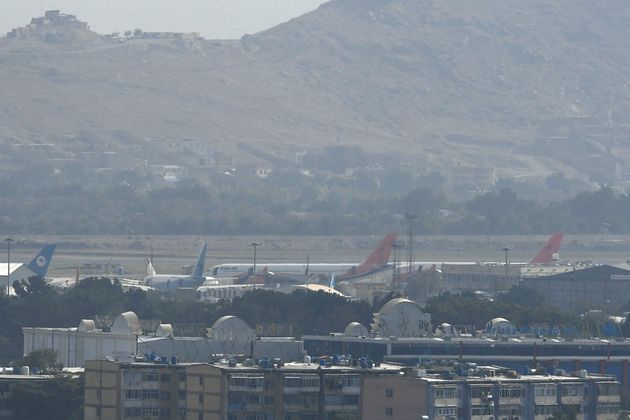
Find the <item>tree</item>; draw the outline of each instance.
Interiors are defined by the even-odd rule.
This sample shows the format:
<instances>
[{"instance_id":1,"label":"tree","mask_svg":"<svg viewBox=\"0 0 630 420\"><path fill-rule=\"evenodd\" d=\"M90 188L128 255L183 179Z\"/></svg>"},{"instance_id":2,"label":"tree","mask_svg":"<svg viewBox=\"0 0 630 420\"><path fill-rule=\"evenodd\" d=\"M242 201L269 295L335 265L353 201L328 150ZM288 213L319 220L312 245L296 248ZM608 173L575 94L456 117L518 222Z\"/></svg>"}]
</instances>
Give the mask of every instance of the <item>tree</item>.
<instances>
[{"instance_id":1,"label":"tree","mask_svg":"<svg viewBox=\"0 0 630 420\"><path fill-rule=\"evenodd\" d=\"M36 368L43 373L53 373L61 371L63 368L63 364L57 362L57 352L52 349L45 348L32 351L32 352L22 358L18 363L21 366L28 366L32 368Z\"/></svg>"},{"instance_id":2,"label":"tree","mask_svg":"<svg viewBox=\"0 0 630 420\"><path fill-rule=\"evenodd\" d=\"M26 420L37 419L60 420L77 420L82 418L83 382L81 378L65 376L59 376L49 380L21 382L12 386L11 391L7 399L7 407L13 414L13 418Z\"/></svg>"}]
</instances>

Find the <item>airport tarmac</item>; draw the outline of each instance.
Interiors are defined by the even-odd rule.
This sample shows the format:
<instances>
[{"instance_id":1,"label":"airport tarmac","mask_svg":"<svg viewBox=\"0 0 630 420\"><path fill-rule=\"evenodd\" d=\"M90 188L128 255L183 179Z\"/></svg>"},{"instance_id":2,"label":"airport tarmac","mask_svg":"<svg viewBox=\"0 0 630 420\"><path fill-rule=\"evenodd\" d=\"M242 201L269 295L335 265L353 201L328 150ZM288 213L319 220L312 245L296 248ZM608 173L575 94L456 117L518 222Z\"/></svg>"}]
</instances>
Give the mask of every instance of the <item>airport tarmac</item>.
<instances>
[{"instance_id":1,"label":"airport tarmac","mask_svg":"<svg viewBox=\"0 0 630 420\"><path fill-rule=\"evenodd\" d=\"M260 244L256 248L258 262L306 262L307 258L312 263L321 262L360 262L369 254L381 239L380 235L360 236L173 236L111 236L68 236L12 235L17 241L11 245L11 261L28 261L37 251L40 244L48 242L56 243L57 247L49 272L50 276L74 276L75 268L88 264L93 266L93 270L82 270L82 276L93 274L110 274L106 272L97 272L100 266L112 270L122 266L126 277L141 278L145 275L145 259L153 254L154 265L159 273L182 273L182 267L194 264L200 245L204 240L208 242L207 269L216 264L234 262L248 262L253 260L253 242ZM503 263L505 256L502 248L509 247L509 261L528 261L546 240L548 235L502 236L471 236L417 235L414 239L414 261L493 261ZM562 261L590 261L600 263L623 263L630 259L630 235L572 235L566 234L560 255ZM398 237L401 246L391 260L407 261L407 250L404 244L406 237ZM2 248L0 248L0 262L2 259Z\"/></svg>"}]
</instances>

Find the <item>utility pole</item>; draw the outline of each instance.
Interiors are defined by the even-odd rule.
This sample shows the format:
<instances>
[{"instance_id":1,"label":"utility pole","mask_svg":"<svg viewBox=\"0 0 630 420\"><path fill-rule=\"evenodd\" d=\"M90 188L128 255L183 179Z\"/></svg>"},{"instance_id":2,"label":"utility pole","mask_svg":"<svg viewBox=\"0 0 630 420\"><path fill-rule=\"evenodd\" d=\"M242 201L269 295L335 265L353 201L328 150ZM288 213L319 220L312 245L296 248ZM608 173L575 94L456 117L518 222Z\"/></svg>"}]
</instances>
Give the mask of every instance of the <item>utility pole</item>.
<instances>
[{"instance_id":1,"label":"utility pole","mask_svg":"<svg viewBox=\"0 0 630 420\"><path fill-rule=\"evenodd\" d=\"M253 247L253 273L251 274L255 274L256 272L257 251L257 246L261 245L260 244L256 242L252 242L249 246Z\"/></svg>"},{"instance_id":2,"label":"utility pole","mask_svg":"<svg viewBox=\"0 0 630 420\"><path fill-rule=\"evenodd\" d=\"M6 296L9 297L10 293L10 275L11 271L10 266L10 253L11 243L15 241L13 238L9 237L4 240L7 244L7 283Z\"/></svg>"},{"instance_id":3,"label":"utility pole","mask_svg":"<svg viewBox=\"0 0 630 420\"><path fill-rule=\"evenodd\" d=\"M508 247L504 247L503 250L505 254L505 276L504 280L506 285L508 284L509 268L508 254L510 250ZM495 282L495 288L494 292L495 298L496 299L497 292L498 292L496 284L496 279Z\"/></svg>"},{"instance_id":4,"label":"utility pole","mask_svg":"<svg viewBox=\"0 0 630 420\"><path fill-rule=\"evenodd\" d=\"M410 274L413 270L413 252L414 230L414 222L416 218L416 214L412 212L408 212L405 214L405 218L407 221L408 226L407 251L407 264L408 262L407 272Z\"/></svg>"}]
</instances>

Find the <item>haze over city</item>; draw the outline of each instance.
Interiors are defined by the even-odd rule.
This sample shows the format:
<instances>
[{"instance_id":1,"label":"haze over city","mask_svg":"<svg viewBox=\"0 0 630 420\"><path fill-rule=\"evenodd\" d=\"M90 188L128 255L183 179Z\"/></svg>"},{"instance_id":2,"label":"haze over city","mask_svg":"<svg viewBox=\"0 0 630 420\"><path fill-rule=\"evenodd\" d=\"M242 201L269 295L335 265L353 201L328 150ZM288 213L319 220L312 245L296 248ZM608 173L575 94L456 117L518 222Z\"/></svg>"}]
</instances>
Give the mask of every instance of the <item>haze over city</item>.
<instances>
[{"instance_id":1,"label":"haze over city","mask_svg":"<svg viewBox=\"0 0 630 420\"><path fill-rule=\"evenodd\" d=\"M0 0L0 226L0 416L15 419L340 420L494 419L619 420L630 407L630 273L630 4L627 0L481 1L448 0L212 1Z\"/></svg>"}]
</instances>

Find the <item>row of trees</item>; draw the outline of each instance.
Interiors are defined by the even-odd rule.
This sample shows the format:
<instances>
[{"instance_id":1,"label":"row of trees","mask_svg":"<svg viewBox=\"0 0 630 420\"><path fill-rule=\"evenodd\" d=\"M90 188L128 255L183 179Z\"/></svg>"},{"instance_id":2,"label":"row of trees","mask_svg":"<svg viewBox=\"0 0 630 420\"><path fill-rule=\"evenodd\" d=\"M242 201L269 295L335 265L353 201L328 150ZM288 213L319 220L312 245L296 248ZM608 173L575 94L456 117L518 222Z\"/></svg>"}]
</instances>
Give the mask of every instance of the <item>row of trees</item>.
<instances>
[{"instance_id":1,"label":"row of trees","mask_svg":"<svg viewBox=\"0 0 630 420\"><path fill-rule=\"evenodd\" d=\"M513 190L503 189L479 195L467 201L450 200L432 185L410 183L402 174L375 179L367 173L348 177L311 177L296 173L274 174L262 179L248 174L223 175L212 178L203 186L187 179L171 187L152 187L147 179L128 173L107 184L82 179L80 183L39 174L48 184L39 186L36 182L23 188L16 188L23 183L18 179L0 179L0 185L12 199L4 201L0 229L7 232L50 234L357 234L374 231L376 226L382 231L397 230L404 226L404 213L411 211L418 214L416 232L422 234L540 234L558 230L574 233L630 233L630 197L625 194L619 195L606 188L553 202L545 203L523 198Z\"/></svg>"}]
</instances>

